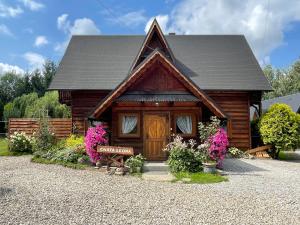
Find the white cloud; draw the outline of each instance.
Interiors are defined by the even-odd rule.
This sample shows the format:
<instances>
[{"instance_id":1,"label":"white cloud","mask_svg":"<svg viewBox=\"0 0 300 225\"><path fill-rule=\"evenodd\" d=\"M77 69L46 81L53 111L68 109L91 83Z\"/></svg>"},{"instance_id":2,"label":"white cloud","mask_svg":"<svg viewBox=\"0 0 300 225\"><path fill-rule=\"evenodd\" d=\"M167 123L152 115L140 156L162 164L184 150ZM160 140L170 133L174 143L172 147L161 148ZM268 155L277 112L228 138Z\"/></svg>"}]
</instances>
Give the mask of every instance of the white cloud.
<instances>
[{"instance_id":1,"label":"white cloud","mask_svg":"<svg viewBox=\"0 0 300 225\"><path fill-rule=\"evenodd\" d=\"M1 2L0 3L0 17L4 17L6 18L11 17L15 17L22 13L23 13L23 11L19 6L15 7L10 6L6 5Z\"/></svg>"},{"instance_id":2,"label":"white cloud","mask_svg":"<svg viewBox=\"0 0 300 225\"><path fill-rule=\"evenodd\" d=\"M25 72L24 70L19 67L15 65L5 64L7 63L1 63L0 61L0 75L5 73L8 72L15 72L17 74L24 74Z\"/></svg>"},{"instance_id":3,"label":"white cloud","mask_svg":"<svg viewBox=\"0 0 300 225\"><path fill-rule=\"evenodd\" d=\"M10 30L6 25L2 24L0 24L0 34L8 35L9 36L13 36L12 32Z\"/></svg>"},{"instance_id":4,"label":"white cloud","mask_svg":"<svg viewBox=\"0 0 300 225\"><path fill-rule=\"evenodd\" d=\"M39 2L32 0L20 0L24 5L24 6L28 8L32 11L36 11L40 10L45 7L45 5Z\"/></svg>"},{"instance_id":5,"label":"white cloud","mask_svg":"<svg viewBox=\"0 0 300 225\"><path fill-rule=\"evenodd\" d=\"M69 30L71 35L87 35L100 34L100 30L98 28L95 24L94 21L88 18L81 18L75 20L73 26L71 26Z\"/></svg>"},{"instance_id":6,"label":"white cloud","mask_svg":"<svg viewBox=\"0 0 300 225\"><path fill-rule=\"evenodd\" d=\"M67 32L70 27L70 21L68 19L68 14L63 14L57 18L57 27L58 29L63 31L66 32Z\"/></svg>"},{"instance_id":7,"label":"white cloud","mask_svg":"<svg viewBox=\"0 0 300 225\"><path fill-rule=\"evenodd\" d=\"M145 15L145 11L143 10L138 10L140 11L135 11L127 13L123 15L116 17L114 17L108 18L108 20L116 24L118 23L121 25L129 27L135 27L146 22L147 19Z\"/></svg>"},{"instance_id":8,"label":"white cloud","mask_svg":"<svg viewBox=\"0 0 300 225\"><path fill-rule=\"evenodd\" d=\"M48 44L49 42L45 36L37 36L35 40L34 46L39 47L43 46Z\"/></svg>"},{"instance_id":9,"label":"white cloud","mask_svg":"<svg viewBox=\"0 0 300 225\"><path fill-rule=\"evenodd\" d=\"M31 70L37 69L41 69L42 68L44 63L45 63L45 59L42 55L32 52L26 52L23 56L26 61L27 61L29 65Z\"/></svg>"},{"instance_id":10,"label":"white cloud","mask_svg":"<svg viewBox=\"0 0 300 225\"><path fill-rule=\"evenodd\" d=\"M284 40L284 31L295 21L300 21L300 0L290 0L287 5L287 1L281 0L264 1L258 0L231 1L219 0L214 1L204 0L186 0L177 5L170 14L164 16L169 16L169 23L164 32L175 32L181 34L244 34L246 37L256 56L260 62L265 61L273 50L282 44Z\"/></svg>"},{"instance_id":11,"label":"white cloud","mask_svg":"<svg viewBox=\"0 0 300 225\"><path fill-rule=\"evenodd\" d=\"M94 22L94 21L88 18L82 18L76 19L73 23L73 25L68 18L68 14L63 14L57 18L57 28L67 34L67 38L64 42L58 43L55 45L54 50L58 52L63 52L67 46L72 35L93 35L100 34L101 32Z\"/></svg>"},{"instance_id":12,"label":"white cloud","mask_svg":"<svg viewBox=\"0 0 300 225\"><path fill-rule=\"evenodd\" d=\"M157 22L158 22L160 27L164 33L167 33L167 25L169 21L169 16L167 15L158 15L155 17L151 17L146 24L144 31L147 33L150 28L151 25L154 19L156 18Z\"/></svg>"}]
</instances>

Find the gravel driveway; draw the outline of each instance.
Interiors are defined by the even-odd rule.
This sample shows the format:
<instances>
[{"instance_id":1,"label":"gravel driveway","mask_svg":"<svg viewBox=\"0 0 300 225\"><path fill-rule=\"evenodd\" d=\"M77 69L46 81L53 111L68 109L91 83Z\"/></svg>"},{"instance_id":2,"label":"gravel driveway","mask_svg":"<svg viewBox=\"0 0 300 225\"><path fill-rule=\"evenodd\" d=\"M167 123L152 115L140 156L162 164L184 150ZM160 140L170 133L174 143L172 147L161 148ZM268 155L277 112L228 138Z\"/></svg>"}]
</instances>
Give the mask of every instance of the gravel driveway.
<instances>
[{"instance_id":1,"label":"gravel driveway","mask_svg":"<svg viewBox=\"0 0 300 225\"><path fill-rule=\"evenodd\" d=\"M287 224L292 225L300 224L300 162L284 162L269 160L226 160L225 167L229 177L229 182L205 185L164 183L149 181L144 181L134 177L126 177L108 176L96 171L86 171L74 170L54 165L43 165L30 162L30 157L25 156L21 157L0 157L0 224L47 224L51 225L60 224L160 224L223 224Z\"/></svg>"}]
</instances>

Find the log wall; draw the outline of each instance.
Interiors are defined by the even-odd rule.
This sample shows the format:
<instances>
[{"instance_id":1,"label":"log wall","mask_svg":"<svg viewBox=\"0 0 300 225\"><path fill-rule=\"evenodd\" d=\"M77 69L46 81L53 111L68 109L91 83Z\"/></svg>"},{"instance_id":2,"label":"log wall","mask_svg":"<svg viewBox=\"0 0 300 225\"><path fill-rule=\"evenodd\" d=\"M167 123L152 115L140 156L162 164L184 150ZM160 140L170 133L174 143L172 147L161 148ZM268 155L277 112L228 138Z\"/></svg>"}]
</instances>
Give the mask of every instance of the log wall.
<instances>
[{"instance_id":1,"label":"log wall","mask_svg":"<svg viewBox=\"0 0 300 225\"><path fill-rule=\"evenodd\" d=\"M232 92L226 91L228 92L222 91L224 92L216 91L207 91L206 93L215 101L230 118L231 122L231 130L230 145L238 148L246 150L251 148L251 132L249 115L250 101L250 92Z\"/></svg>"},{"instance_id":2,"label":"log wall","mask_svg":"<svg viewBox=\"0 0 300 225\"><path fill-rule=\"evenodd\" d=\"M14 133L15 132L24 132L28 135L31 135L38 130L39 126L39 121L38 119L26 118L10 118L9 121L8 134L10 135ZM49 121L49 125L50 129L54 132L56 137L60 139L68 137L72 132L72 119L70 118L50 118Z\"/></svg>"},{"instance_id":3,"label":"log wall","mask_svg":"<svg viewBox=\"0 0 300 225\"><path fill-rule=\"evenodd\" d=\"M92 109L94 109L99 102L110 92L108 91L100 91L97 90L93 91L72 91L71 96L72 94L72 104L71 108L72 112L72 121L75 128L75 132L79 133L80 134L84 134L87 128L86 120L90 113Z\"/></svg>"}]
</instances>

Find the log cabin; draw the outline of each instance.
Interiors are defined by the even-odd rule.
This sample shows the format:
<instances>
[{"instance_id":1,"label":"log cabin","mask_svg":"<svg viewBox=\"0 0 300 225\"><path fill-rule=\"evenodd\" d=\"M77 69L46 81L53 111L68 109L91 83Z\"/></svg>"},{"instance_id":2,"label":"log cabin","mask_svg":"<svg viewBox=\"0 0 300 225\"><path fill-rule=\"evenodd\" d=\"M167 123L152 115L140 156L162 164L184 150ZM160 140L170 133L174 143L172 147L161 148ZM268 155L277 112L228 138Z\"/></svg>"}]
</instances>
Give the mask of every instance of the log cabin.
<instances>
[{"instance_id":1,"label":"log cabin","mask_svg":"<svg viewBox=\"0 0 300 225\"><path fill-rule=\"evenodd\" d=\"M73 36L60 63L57 73L50 86L49 90L58 90L60 102L66 104L71 107L74 132L84 134L89 126L99 123L106 124L109 134L110 145L134 147L134 153L141 153L149 160L164 160L166 156L162 149L169 142L171 134L178 134L187 139L192 138L197 139L198 135L197 122L202 121L208 121L211 116L216 116L222 121L222 125L227 131L231 145L245 150L251 148L251 137L249 109L252 104L259 108L261 101L262 92L272 90L244 36L240 35L177 35L173 33L165 35L155 19L146 35L117 35Z\"/></svg>"}]
</instances>

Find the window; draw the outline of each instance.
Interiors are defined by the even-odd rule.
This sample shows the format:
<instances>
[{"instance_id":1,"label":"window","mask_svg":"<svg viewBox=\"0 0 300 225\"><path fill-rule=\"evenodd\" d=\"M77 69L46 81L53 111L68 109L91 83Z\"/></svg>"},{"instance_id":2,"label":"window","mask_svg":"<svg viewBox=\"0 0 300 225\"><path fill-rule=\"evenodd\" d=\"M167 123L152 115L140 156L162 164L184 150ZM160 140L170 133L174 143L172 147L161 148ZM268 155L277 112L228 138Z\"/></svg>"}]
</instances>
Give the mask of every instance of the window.
<instances>
[{"instance_id":1,"label":"window","mask_svg":"<svg viewBox=\"0 0 300 225\"><path fill-rule=\"evenodd\" d=\"M194 114L179 114L175 116L175 128L176 134L179 134L183 136L194 136L196 132L195 123L196 123Z\"/></svg>"},{"instance_id":2,"label":"window","mask_svg":"<svg viewBox=\"0 0 300 225\"><path fill-rule=\"evenodd\" d=\"M140 133L139 128L140 127L139 114L135 113L123 113L119 114L119 136L122 137L139 137Z\"/></svg>"}]
</instances>

